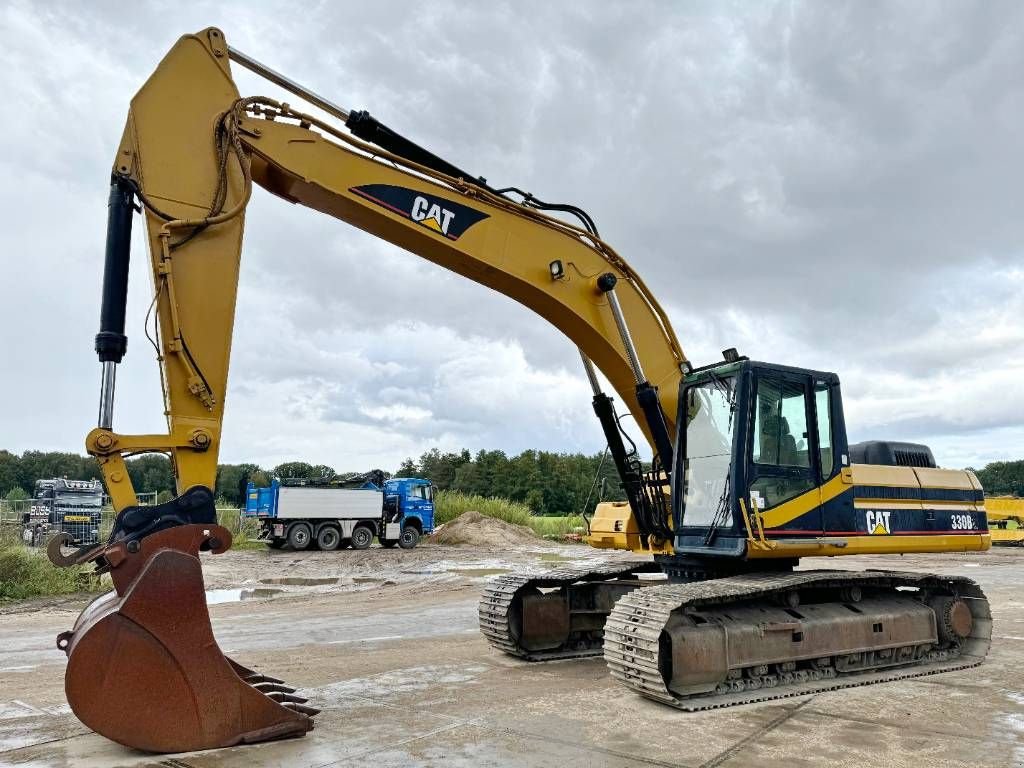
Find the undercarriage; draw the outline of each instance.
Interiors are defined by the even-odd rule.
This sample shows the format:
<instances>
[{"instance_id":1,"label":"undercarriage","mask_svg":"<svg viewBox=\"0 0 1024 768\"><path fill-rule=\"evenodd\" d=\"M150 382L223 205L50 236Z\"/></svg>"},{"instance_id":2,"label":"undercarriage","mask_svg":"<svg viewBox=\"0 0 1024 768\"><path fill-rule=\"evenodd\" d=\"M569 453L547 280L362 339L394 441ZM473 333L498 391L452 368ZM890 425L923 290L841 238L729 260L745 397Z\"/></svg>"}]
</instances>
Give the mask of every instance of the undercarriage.
<instances>
[{"instance_id":1,"label":"undercarriage","mask_svg":"<svg viewBox=\"0 0 1024 768\"><path fill-rule=\"evenodd\" d=\"M663 569L653 562L615 562L596 569L565 569L538 575L508 575L487 586L479 607L480 627L490 643L501 651L534 662L603 654L613 677L641 695L689 712L962 669L982 663L991 642L991 615L983 591L967 578L881 571L807 571L751 573L674 584L654 576Z\"/></svg>"}]
</instances>

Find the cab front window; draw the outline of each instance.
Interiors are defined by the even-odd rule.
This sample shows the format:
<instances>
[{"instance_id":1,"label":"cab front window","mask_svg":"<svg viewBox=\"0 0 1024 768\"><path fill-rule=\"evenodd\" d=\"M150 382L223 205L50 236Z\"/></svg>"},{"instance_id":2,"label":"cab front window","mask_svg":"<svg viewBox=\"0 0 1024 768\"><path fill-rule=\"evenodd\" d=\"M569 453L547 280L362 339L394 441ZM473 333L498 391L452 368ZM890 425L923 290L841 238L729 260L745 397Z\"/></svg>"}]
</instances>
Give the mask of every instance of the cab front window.
<instances>
[{"instance_id":1,"label":"cab front window","mask_svg":"<svg viewBox=\"0 0 1024 768\"><path fill-rule=\"evenodd\" d=\"M685 394L686 430L684 465L684 499L683 524L689 526L708 526L719 522L729 503L729 485L735 417L735 379L728 376L688 387Z\"/></svg>"}]
</instances>

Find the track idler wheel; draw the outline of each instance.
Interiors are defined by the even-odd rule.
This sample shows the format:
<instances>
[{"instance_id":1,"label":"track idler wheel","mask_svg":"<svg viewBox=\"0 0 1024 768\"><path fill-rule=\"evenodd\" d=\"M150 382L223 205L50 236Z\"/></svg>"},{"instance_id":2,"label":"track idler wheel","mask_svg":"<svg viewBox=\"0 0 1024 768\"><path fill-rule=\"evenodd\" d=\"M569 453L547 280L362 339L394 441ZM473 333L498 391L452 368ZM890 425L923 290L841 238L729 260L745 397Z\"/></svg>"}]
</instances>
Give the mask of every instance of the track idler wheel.
<instances>
[{"instance_id":1,"label":"track idler wheel","mask_svg":"<svg viewBox=\"0 0 1024 768\"><path fill-rule=\"evenodd\" d=\"M282 682L239 665L223 654L213 636L198 553L202 550L218 554L230 548L231 533L217 525L183 525L154 533L142 539L108 545L97 562L109 570L116 589L94 600L79 617L73 629L58 636L57 645L69 655L65 684L67 699L76 716L90 729L130 748L159 753L193 751L303 735L313 728L312 716L319 712Z\"/></svg>"}]
</instances>

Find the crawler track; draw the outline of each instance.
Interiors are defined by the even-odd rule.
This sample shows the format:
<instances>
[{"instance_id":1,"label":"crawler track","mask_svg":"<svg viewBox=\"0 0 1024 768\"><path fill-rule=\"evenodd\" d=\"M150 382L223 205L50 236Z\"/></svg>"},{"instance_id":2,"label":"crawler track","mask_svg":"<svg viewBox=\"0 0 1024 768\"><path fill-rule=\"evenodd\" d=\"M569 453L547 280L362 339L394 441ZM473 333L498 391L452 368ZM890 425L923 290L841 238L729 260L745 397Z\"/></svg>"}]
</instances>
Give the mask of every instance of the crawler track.
<instances>
[{"instance_id":1,"label":"crawler track","mask_svg":"<svg viewBox=\"0 0 1024 768\"><path fill-rule=\"evenodd\" d=\"M604 655L613 677L629 688L646 697L686 711L698 711L938 673L972 667L981 663L989 650L991 635L991 615L983 591L971 580L959 577L876 571L854 572L832 571L805 571L785 574L753 574L693 583L659 585L635 591L618 600L605 626ZM669 691L659 665L659 641L671 615L676 611L752 600L772 600L774 595L797 589L818 588L841 588L851 586L894 589L898 587L925 588L959 593L969 603L974 627L959 649L935 650L907 666L880 668L848 673L817 669L739 680L713 693L684 697Z\"/></svg>"},{"instance_id":2,"label":"crawler track","mask_svg":"<svg viewBox=\"0 0 1024 768\"><path fill-rule=\"evenodd\" d=\"M567 588L578 583L615 580L641 573L657 573L661 571L655 563L639 561L617 561L590 568L565 568L537 573L510 574L497 579L485 588L478 606L479 625L481 632L491 645L504 653L531 661L544 661L601 655L603 646L600 635L583 638L572 638L562 647L554 650L530 651L520 644L512 614L517 596L534 588L545 589Z\"/></svg>"}]
</instances>

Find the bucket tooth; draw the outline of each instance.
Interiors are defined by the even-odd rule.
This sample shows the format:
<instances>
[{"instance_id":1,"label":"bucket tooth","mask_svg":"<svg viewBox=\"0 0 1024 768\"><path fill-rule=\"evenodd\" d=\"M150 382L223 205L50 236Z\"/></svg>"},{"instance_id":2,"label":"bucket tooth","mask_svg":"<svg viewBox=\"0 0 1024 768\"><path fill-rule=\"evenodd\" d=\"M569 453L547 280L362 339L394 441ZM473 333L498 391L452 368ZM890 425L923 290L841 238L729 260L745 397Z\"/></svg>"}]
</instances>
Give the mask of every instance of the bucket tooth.
<instances>
[{"instance_id":1,"label":"bucket tooth","mask_svg":"<svg viewBox=\"0 0 1024 768\"><path fill-rule=\"evenodd\" d=\"M313 707L310 707L300 703L289 703L291 702L281 705L296 712L311 718L321 713L321 710Z\"/></svg>"},{"instance_id":2,"label":"bucket tooth","mask_svg":"<svg viewBox=\"0 0 1024 768\"><path fill-rule=\"evenodd\" d=\"M283 680L263 674L257 673L253 673L248 675L240 675L247 683L254 685L261 683L284 684Z\"/></svg>"},{"instance_id":3,"label":"bucket tooth","mask_svg":"<svg viewBox=\"0 0 1024 768\"><path fill-rule=\"evenodd\" d=\"M304 697L286 693L277 692L273 692L266 695L275 701L285 703L283 702L302 704L306 704L309 700Z\"/></svg>"},{"instance_id":4,"label":"bucket tooth","mask_svg":"<svg viewBox=\"0 0 1024 768\"><path fill-rule=\"evenodd\" d=\"M283 684L266 682L251 684L256 689L266 694L275 693L293 694L297 689L291 687Z\"/></svg>"},{"instance_id":5,"label":"bucket tooth","mask_svg":"<svg viewBox=\"0 0 1024 768\"><path fill-rule=\"evenodd\" d=\"M69 655L64 688L73 713L90 729L125 746L153 753L183 752L300 736L312 729L314 709L295 702L277 702L245 679L259 676L263 685L284 688L273 692L291 695L293 690L232 661L222 653L213 637L198 554L201 548L218 554L230 545L230 532L216 525L185 525L159 531L137 541L111 543L102 552L116 590L96 599L82 612L70 633L61 633L57 645Z\"/></svg>"}]
</instances>

